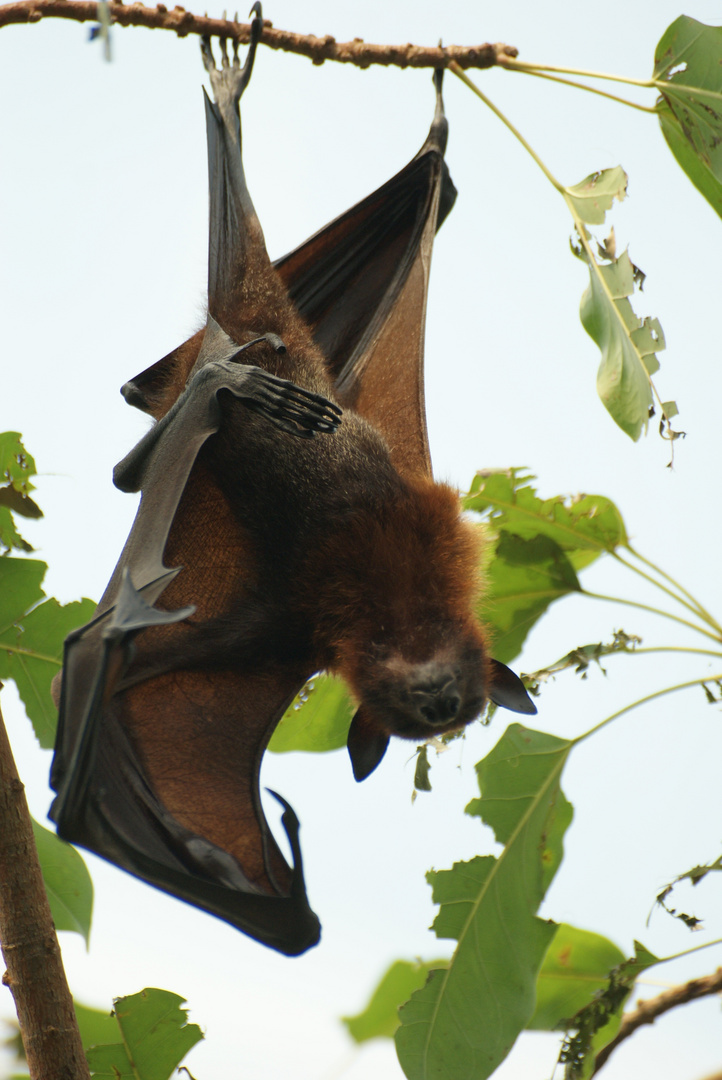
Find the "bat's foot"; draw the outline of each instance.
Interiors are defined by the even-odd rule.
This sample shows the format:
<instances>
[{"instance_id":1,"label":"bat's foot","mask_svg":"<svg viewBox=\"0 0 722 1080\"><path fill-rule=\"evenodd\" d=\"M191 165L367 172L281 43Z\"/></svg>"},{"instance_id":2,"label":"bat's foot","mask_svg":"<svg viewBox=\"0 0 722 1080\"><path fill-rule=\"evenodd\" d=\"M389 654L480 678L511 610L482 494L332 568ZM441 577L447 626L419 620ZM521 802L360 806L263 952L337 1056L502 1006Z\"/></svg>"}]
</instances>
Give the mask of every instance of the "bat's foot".
<instances>
[{"instance_id":1,"label":"bat's foot","mask_svg":"<svg viewBox=\"0 0 722 1080\"><path fill-rule=\"evenodd\" d=\"M201 49L204 66L210 77L216 100L220 101L222 97L230 96L237 106L251 76L257 47L263 27L261 2L256 2L251 9L252 18L249 47L244 64L241 66L238 53L238 41L234 39L232 43L233 57L231 62L228 55L227 38L220 38L221 68L217 68L212 50L210 37L206 36L201 39Z\"/></svg>"},{"instance_id":2,"label":"bat's foot","mask_svg":"<svg viewBox=\"0 0 722 1080\"><path fill-rule=\"evenodd\" d=\"M228 373L233 374L236 387L226 383L227 388L251 410L262 415L281 430L303 438L312 438L318 433L334 433L341 423L342 409L322 395L305 389L290 381L282 379L256 366L235 364L230 361L220 362Z\"/></svg>"}]
</instances>

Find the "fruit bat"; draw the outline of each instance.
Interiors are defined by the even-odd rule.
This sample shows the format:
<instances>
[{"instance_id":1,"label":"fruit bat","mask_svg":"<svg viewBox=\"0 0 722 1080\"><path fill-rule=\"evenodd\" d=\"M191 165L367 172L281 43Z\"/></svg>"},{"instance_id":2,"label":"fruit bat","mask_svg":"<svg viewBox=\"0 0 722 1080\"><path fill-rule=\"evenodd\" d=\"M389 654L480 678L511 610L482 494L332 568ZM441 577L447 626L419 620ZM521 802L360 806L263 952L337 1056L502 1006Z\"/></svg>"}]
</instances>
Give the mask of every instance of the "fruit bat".
<instances>
[{"instance_id":1,"label":"fruit bat","mask_svg":"<svg viewBox=\"0 0 722 1080\"><path fill-rule=\"evenodd\" d=\"M478 715L487 699L522 712L536 711L518 677L490 658L474 610L478 589L478 533L460 517L457 493L432 480L423 400L423 329L432 240L456 195L443 158L447 133L438 72L436 113L425 143L406 169L272 266L242 170L239 100L248 82L262 23L257 4L246 64L222 42L219 68L206 39L201 50L216 100L205 98L210 190L208 313L204 329L122 387L125 399L157 421L113 473L118 488L143 493L135 522L94 619L66 639L51 785L58 794L50 811L59 833L162 889L219 916L254 938L291 956L317 943L321 927L306 898L297 816L278 794L294 866L289 868L266 822L258 790L261 759L271 734L293 698L313 674L324 669L343 675L359 705L347 738L354 776L361 781L380 763L391 734L417 739L459 728Z\"/></svg>"}]
</instances>

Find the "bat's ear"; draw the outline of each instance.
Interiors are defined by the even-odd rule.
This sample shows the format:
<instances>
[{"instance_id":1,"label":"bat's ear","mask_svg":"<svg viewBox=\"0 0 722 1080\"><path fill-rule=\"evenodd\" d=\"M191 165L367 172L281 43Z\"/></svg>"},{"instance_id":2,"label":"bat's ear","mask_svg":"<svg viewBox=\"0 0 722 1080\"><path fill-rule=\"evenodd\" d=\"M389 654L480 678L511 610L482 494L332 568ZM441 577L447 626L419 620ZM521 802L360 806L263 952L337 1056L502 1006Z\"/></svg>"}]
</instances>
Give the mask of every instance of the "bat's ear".
<instances>
[{"instance_id":1,"label":"bat's ear","mask_svg":"<svg viewBox=\"0 0 722 1080\"><path fill-rule=\"evenodd\" d=\"M360 707L354 716L349 730L347 744L353 770L354 777L358 783L367 778L376 768L385 754L389 741L388 733L377 727L366 717Z\"/></svg>"},{"instance_id":2,"label":"bat's ear","mask_svg":"<svg viewBox=\"0 0 722 1080\"><path fill-rule=\"evenodd\" d=\"M495 704L515 712L526 714L537 714L537 708L529 696L520 678L501 662L492 659L489 661L490 669L489 684L487 688L488 697Z\"/></svg>"}]
</instances>

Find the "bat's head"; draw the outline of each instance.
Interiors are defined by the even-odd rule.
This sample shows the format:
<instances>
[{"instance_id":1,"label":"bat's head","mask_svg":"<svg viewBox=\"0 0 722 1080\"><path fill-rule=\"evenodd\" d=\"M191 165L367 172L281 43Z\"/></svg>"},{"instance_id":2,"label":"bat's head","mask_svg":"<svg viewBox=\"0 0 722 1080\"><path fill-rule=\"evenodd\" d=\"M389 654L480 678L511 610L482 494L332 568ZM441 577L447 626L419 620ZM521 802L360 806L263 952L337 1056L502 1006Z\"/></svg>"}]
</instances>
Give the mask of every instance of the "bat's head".
<instances>
[{"instance_id":1,"label":"bat's head","mask_svg":"<svg viewBox=\"0 0 722 1080\"><path fill-rule=\"evenodd\" d=\"M481 632L475 624L459 630L429 656L410 659L395 652L368 657L354 674L352 684L360 703L349 730L348 747L356 780L363 780L376 768L384 755L391 735L424 741L432 737L459 730L479 716L487 700L517 712L532 714L537 711L520 679L504 665L486 656Z\"/></svg>"}]
</instances>

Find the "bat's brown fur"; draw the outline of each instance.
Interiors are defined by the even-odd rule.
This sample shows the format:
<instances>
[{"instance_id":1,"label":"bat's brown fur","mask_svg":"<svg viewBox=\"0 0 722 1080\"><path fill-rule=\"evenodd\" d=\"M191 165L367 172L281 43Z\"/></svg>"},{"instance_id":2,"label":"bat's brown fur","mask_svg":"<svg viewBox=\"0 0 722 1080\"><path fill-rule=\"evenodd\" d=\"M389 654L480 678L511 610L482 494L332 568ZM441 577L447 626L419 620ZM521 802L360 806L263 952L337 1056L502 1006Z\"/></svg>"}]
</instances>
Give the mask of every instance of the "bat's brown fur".
<instances>
[{"instance_id":1,"label":"bat's brown fur","mask_svg":"<svg viewBox=\"0 0 722 1080\"><path fill-rule=\"evenodd\" d=\"M237 105L251 69L224 57L217 70L207 42L203 51L217 103L206 105L211 190L208 327L125 386L126 398L161 421L118 468L119 487L144 491L139 513L95 619L70 639L53 782L59 796L53 811L65 837L78 841L160 887L198 904L282 952L297 954L316 942L320 927L306 900L296 818L287 805L283 816L295 868L290 870L271 834L260 802L259 775L264 749L284 710L308 678L323 668L344 676L359 704L347 740L356 779L367 777L383 756L390 734L417 740L459 728L478 715L487 696L522 711L534 711L518 679L488 657L475 612L479 592L477 531L462 519L455 492L431 481L423 404L423 326L432 236L455 193L444 167L445 123L440 97L428 141L404 171L280 262L283 280L271 266L243 175ZM345 407L341 428L332 434L302 390L333 399ZM297 386L283 388L247 368L253 364Z\"/></svg>"}]
</instances>

